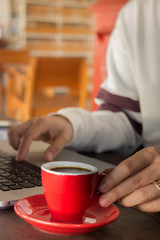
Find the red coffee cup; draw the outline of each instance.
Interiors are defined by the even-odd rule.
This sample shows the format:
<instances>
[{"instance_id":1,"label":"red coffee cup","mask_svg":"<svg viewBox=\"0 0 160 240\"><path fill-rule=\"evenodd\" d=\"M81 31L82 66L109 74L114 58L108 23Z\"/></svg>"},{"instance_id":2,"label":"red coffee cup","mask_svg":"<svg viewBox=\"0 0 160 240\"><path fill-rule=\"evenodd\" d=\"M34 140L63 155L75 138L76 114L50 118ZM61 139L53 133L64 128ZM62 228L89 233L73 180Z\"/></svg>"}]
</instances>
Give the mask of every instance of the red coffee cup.
<instances>
[{"instance_id":1,"label":"red coffee cup","mask_svg":"<svg viewBox=\"0 0 160 240\"><path fill-rule=\"evenodd\" d=\"M41 168L42 183L45 197L50 212L53 219L60 222L80 222L82 219L85 211L92 203L97 190L98 182L98 169L94 166L85 163L75 162L57 161L59 162L51 162L43 164Z\"/></svg>"}]
</instances>

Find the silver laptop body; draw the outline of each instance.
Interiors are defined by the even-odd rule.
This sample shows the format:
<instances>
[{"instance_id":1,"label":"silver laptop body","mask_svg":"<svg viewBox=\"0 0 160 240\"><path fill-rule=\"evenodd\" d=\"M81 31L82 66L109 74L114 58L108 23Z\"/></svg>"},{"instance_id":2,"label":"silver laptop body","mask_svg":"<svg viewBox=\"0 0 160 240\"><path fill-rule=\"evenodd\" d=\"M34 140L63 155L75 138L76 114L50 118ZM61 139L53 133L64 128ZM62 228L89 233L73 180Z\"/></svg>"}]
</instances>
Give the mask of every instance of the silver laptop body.
<instances>
[{"instance_id":1,"label":"silver laptop body","mask_svg":"<svg viewBox=\"0 0 160 240\"><path fill-rule=\"evenodd\" d=\"M0 209L3 209L14 206L17 200L29 196L43 193L43 189L42 186L35 186L37 187L26 188L15 190L4 191L0 190ZM88 163L97 166L100 172L107 168L113 167L113 165L106 163L96 159L87 157L83 155L77 153L73 151L68 149L64 149L55 159L57 161L75 161ZM44 152L48 146L48 144L40 141L37 141L33 142L29 152L25 160L25 161L34 165L40 168L43 163L45 162L44 159ZM17 152L12 149L7 140L0 140L0 151L2 151L8 153L9 155L16 156Z\"/></svg>"}]
</instances>

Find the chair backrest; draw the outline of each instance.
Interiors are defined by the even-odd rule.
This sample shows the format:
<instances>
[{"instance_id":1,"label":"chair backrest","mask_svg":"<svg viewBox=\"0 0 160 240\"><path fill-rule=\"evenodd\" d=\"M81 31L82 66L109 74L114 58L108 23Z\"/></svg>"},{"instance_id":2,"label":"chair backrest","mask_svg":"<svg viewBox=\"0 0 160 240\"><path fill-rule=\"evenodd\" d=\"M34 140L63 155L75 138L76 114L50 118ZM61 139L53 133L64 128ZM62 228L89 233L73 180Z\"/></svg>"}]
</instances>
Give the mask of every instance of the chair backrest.
<instances>
[{"instance_id":1,"label":"chair backrest","mask_svg":"<svg viewBox=\"0 0 160 240\"><path fill-rule=\"evenodd\" d=\"M35 79L35 87L36 85L35 91L36 99L34 103L35 104L34 111L34 115L42 115L47 113L51 111L56 111L61 108L66 107L73 106L77 106L85 108L86 107L87 87L88 80L87 65L85 58L66 58L62 57L58 58L54 58L50 57L51 58L38 58L37 63Z\"/></svg>"},{"instance_id":2,"label":"chair backrest","mask_svg":"<svg viewBox=\"0 0 160 240\"><path fill-rule=\"evenodd\" d=\"M3 75L7 81L6 83L5 96L5 112L6 116L17 120L24 121L28 119L32 116L32 109L31 109L33 98L32 100L34 88L34 76L36 65L36 59L30 57L27 51L28 50L14 50L0 49L0 65L2 69L3 73Z\"/></svg>"},{"instance_id":3,"label":"chair backrest","mask_svg":"<svg viewBox=\"0 0 160 240\"><path fill-rule=\"evenodd\" d=\"M81 58L38 58L37 61L36 78L36 82L38 90L39 90L48 86L48 87L57 86L61 87L65 87L65 86L70 88L71 94L78 94L78 93L80 89L79 88L82 76L80 76L81 72L85 66L85 60Z\"/></svg>"},{"instance_id":4,"label":"chair backrest","mask_svg":"<svg viewBox=\"0 0 160 240\"><path fill-rule=\"evenodd\" d=\"M44 115L58 110L61 108L75 106L86 108L87 88L88 79L87 64L85 58L52 58L54 57L46 58L42 57L36 58L32 58L26 55L25 52L22 55L23 59L19 62L17 54L19 53L15 51L10 55L15 55L10 57L5 56L6 62L8 61L8 64L5 65L5 70L8 75L8 83L6 91L6 115L11 118L18 119L16 120L24 121L32 117ZM15 56L15 62L13 61Z\"/></svg>"}]
</instances>

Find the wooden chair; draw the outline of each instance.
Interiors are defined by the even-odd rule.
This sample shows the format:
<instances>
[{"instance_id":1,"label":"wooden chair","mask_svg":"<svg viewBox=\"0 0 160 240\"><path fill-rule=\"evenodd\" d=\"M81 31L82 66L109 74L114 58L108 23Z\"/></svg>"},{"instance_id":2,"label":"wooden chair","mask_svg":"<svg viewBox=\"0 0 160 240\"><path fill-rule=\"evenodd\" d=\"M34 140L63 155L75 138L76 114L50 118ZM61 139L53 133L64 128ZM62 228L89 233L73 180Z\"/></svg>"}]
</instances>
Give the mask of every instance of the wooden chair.
<instances>
[{"instance_id":1,"label":"wooden chair","mask_svg":"<svg viewBox=\"0 0 160 240\"><path fill-rule=\"evenodd\" d=\"M85 108L86 106L88 77L86 60L82 58L35 58L37 59L27 56L27 59L24 59L20 64L17 59L14 64L5 64L5 70L8 75L8 82L6 90L6 115L17 120L24 121L32 117L44 115L58 110L61 108L74 106Z\"/></svg>"},{"instance_id":2,"label":"wooden chair","mask_svg":"<svg viewBox=\"0 0 160 240\"><path fill-rule=\"evenodd\" d=\"M22 121L26 120L32 116L31 113L31 109L34 86L34 76L36 64L36 59L30 57L27 51L26 50L18 51L2 49L0 51L0 66L3 72L3 74L7 80L6 86L4 90L5 100L5 113L6 117L7 117Z\"/></svg>"},{"instance_id":3,"label":"wooden chair","mask_svg":"<svg viewBox=\"0 0 160 240\"><path fill-rule=\"evenodd\" d=\"M44 115L51 112L59 110L61 108L75 106L86 108L87 90L88 77L87 68L87 64L85 58L37 58L37 65L35 77L35 94L33 106L33 115L36 116Z\"/></svg>"},{"instance_id":4,"label":"wooden chair","mask_svg":"<svg viewBox=\"0 0 160 240\"><path fill-rule=\"evenodd\" d=\"M8 84L6 90L6 116L20 121L25 121L32 117L32 106L34 99L34 77L36 65L36 59L32 58L31 58L27 64L22 66L22 64L20 65L11 65L6 67L7 74L8 76Z\"/></svg>"}]
</instances>

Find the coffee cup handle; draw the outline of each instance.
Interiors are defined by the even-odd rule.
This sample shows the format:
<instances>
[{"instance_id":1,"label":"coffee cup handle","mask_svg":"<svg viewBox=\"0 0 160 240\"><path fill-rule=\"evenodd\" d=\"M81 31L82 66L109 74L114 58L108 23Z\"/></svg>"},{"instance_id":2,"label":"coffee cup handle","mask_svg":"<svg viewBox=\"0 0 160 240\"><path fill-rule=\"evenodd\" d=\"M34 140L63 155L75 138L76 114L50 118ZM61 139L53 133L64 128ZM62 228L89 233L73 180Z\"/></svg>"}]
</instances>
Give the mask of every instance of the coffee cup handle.
<instances>
[{"instance_id":1,"label":"coffee cup handle","mask_svg":"<svg viewBox=\"0 0 160 240\"><path fill-rule=\"evenodd\" d=\"M107 174L105 173L100 173L102 174L98 174L98 178L97 185L96 189L91 199L89 206L91 206L95 204L99 201L99 197L103 194L99 192L98 187L100 183Z\"/></svg>"}]
</instances>

